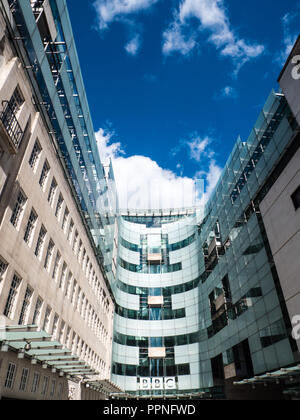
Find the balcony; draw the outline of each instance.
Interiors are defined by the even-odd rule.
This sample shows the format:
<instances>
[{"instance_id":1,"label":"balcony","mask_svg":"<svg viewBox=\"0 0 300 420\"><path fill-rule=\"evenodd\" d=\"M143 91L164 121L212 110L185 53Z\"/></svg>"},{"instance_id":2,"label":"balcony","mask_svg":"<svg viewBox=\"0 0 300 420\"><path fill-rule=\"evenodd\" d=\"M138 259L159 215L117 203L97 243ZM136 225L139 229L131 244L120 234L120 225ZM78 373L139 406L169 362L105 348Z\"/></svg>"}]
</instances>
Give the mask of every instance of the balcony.
<instances>
[{"instance_id":1,"label":"balcony","mask_svg":"<svg viewBox=\"0 0 300 420\"><path fill-rule=\"evenodd\" d=\"M18 150L22 140L23 135L23 131L20 126L16 117L14 109L8 101L2 101L3 110L0 114L0 135L1 139L4 144L4 148L11 154L16 154Z\"/></svg>"}]
</instances>

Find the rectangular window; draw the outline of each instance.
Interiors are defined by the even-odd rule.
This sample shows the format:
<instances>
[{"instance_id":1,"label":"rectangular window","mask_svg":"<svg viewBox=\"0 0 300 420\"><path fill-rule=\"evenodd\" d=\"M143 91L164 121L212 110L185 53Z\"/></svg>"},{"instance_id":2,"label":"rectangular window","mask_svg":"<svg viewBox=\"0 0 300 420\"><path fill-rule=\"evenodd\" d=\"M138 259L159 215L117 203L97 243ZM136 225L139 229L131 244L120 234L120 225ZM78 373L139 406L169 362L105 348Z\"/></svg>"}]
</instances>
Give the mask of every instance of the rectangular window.
<instances>
[{"instance_id":1,"label":"rectangular window","mask_svg":"<svg viewBox=\"0 0 300 420\"><path fill-rule=\"evenodd\" d=\"M44 226L42 224L42 227L41 227L37 243L35 251L35 255L39 258L41 254L45 239L47 232Z\"/></svg>"},{"instance_id":2,"label":"rectangular window","mask_svg":"<svg viewBox=\"0 0 300 420\"><path fill-rule=\"evenodd\" d=\"M0 283L5 273L8 266L8 265L1 257L0 260Z\"/></svg>"},{"instance_id":3,"label":"rectangular window","mask_svg":"<svg viewBox=\"0 0 300 420\"><path fill-rule=\"evenodd\" d=\"M63 343L64 334L65 328L65 323L63 320L61 323L59 337L59 342L62 343Z\"/></svg>"},{"instance_id":4,"label":"rectangular window","mask_svg":"<svg viewBox=\"0 0 300 420\"><path fill-rule=\"evenodd\" d=\"M52 277L56 282L57 278L58 272L61 259L61 255L59 251L57 251L56 258L55 257L55 262L52 275Z\"/></svg>"},{"instance_id":5,"label":"rectangular window","mask_svg":"<svg viewBox=\"0 0 300 420\"><path fill-rule=\"evenodd\" d=\"M32 385L31 391L32 393L36 393L38 389L40 377L40 374L36 372L34 372L33 380Z\"/></svg>"},{"instance_id":6,"label":"rectangular window","mask_svg":"<svg viewBox=\"0 0 300 420\"><path fill-rule=\"evenodd\" d=\"M13 111L11 112L17 113L24 102L24 98L18 85L15 89L9 102L10 108Z\"/></svg>"},{"instance_id":7,"label":"rectangular window","mask_svg":"<svg viewBox=\"0 0 300 420\"><path fill-rule=\"evenodd\" d=\"M17 113L20 109L23 103L24 103L24 99L22 94L18 86L17 86L10 100L2 102L3 106L3 110L0 116L2 123L7 133L14 144L18 149L23 136L23 132L21 128L17 119Z\"/></svg>"},{"instance_id":8,"label":"rectangular window","mask_svg":"<svg viewBox=\"0 0 300 420\"><path fill-rule=\"evenodd\" d=\"M42 188L44 188L50 169L50 167L47 161L47 159L44 163L40 178L39 183Z\"/></svg>"},{"instance_id":9,"label":"rectangular window","mask_svg":"<svg viewBox=\"0 0 300 420\"><path fill-rule=\"evenodd\" d=\"M45 376L44 377L42 389L41 395L42 393L42 395L46 395L48 389L49 377Z\"/></svg>"},{"instance_id":10,"label":"rectangular window","mask_svg":"<svg viewBox=\"0 0 300 420\"><path fill-rule=\"evenodd\" d=\"M293 193L291 197L294 205L296 211L299 207L300 209L300 185L294 193Z\"/></svg>"},{"instance_id":11,"label":"rectangular window","mask_svg":"<svg viewBox=\"0 0 300 420\"><path fill-rule=\"evenodd\" d=\"M51 183L49 192L48 197L48 201L50 205L51 206L52 206L55 194L57 187L57 183L55 179L56 178L53 178Z\"/></svg>"},{"instance_id":12,"label":"rectangular window","mask_svg":"<svg viewBox=\"0 0 300 420\"><path fill-rule=\"evenodd\" d=\"M26 317L27 313L30 303L33 291L32 293L32 291L28 286L25 293L25 294L23 303L20 315L19 321L19 325L23 325L26 320Z\"/></svg>"},{"instance_id":13,"label":"rectangular window","mask_svg":"<svg viewBox=\"0 0 300 420\"><path fill-rule=\"evenodd\" d=\"M33 325L38 323L41 311L42 303L43 305L43 300L39 297L38 297L35 308L32 323Z\"/></svg>"},{"instance_id":14,"label":"rectangular window","mask_svg":"<svg viewBox=\"0 0 300 420\"><path fill-rule=\"evenodd\" d=\"M34 230L36 223L38 217L34 209L32 209L30 214L26 228L24 238L24 240L29 246L30 244Z\"/></svg>"},{"instance_id":15,"label":"rectangular window","mask_svg":"<svg viewBox=\"0 0 300 420\"><path fill-rule=\"evenodd\" d=\"M20 285L21 281L20 276L19 278L17 274L14 274L14 275L9 292L6 304L4 311L4 315L8 317L10 317L11 316L14 304L18 289Z\"/></svg>"},{"instance_id":16,"label":"rectangular window","mask_svg":"<svg viewBox=\"0 0 300 420\"><path fill-rule=\"evenodd\" d=\"M59 317L57 314L55 314L52 327L52 331L51 334L54 339L56 337L58 325Z\"/></svg>"},{"instance_id":17,"label":"rectangular window","mask_svg":"<svg viewBox=\"0 0 300 420\"><path fill-rule=\"evenodd\" d=\"M51 386L50 396L53 397L55 393L56 382L57 381L53 380L52 379Z\"/></svg>"},{"instance_id":18,"label":"rectangular window","mask_svg":"<svg viewBox=\"0 0 300 420\"><path fill-rule=\"evenodd\" d=\"M80 300L81 296L81 289L79 286L78 291L77 298L76 309L77 310L79 311L80 314L80 304L81 298Z\"/></svg>"},{"instance_id":19,"label":"rectangular window","mask_svg":"<svg viewBox=\"0 0 300 420\"><path fill-rule=\"evenodd\" d=\"M44 264L44 268L48 271L49 267L50 266L53 253L54 245L53 241L50 239L47 250Z\"/></svg>"},{"instance_id":20,"label":"rectangular window","mask_svg":"<svg viewBox=\"0 0 300 420\"><path fill-rule=\"evenodd\" d=\"M72 327L68 326L66 336L65 343L66 347L68 347L70 339L71 332L71 328Z\"/></svg>"},{"instance_id":21,"label":"rectangular window","mask_svg":"<svg viewBox=\"0 0 300 420\"><path fill-rule=\"evenodd\" d=\"M49 322L50 320L51 308L48 306L45 313L44 321L43 326L43 330L48 332Z\"/></svg>"},{"instance_id":22,"label":"rectangular window","mask_svg":"<svg viewBox=\"0 0 300 420\"><path fill-rule=\"evenodd\" d=\"M23 367L22 374L19 387L19 391L24 392L26 391L28 379L29 373L29 369Z\"/></svg>"},{"instance_id":23,"label":"rectangular window","mask_svg":"<svg viewBox=\"0 0 300 420\"><path fill-rule=\"evenodd\" d=\"M25 205L27 201L27 197L25 195L22 191L20 191L17 198L12 214L11 218L10 220L13 226L17 228L18 227L21 216L24 210Z\"/></svg>"},{"instance_id":24,"label":"rectangular window","mask_svg":"<svg viewBox=\"0 0 300 420\"><path fill-rule=\"evenodd\" d=\"M74 226L74 223L72 219L71 220L68 231L67 240L70 241L72 234Z\"/></svg>"},{"instance_id":25,"label":"rectangular window","mask_svg":"<svg viewBox=\"0 0 300 420\"><path fill-rule=\"evenodd\" d=\"M16 371L16 365L12 363L9 363L6 377L5 384L4 383L5 388L10 389L14 388L13 387L14 380Z\"/></svg>"},{"instance_id":26,"label":"rectangular window","mask_svg":"<svg viewBox=\"0 0 300 420\"><path fill-rule=\"evenodd\" d=\"M59 287L59 288L63 288L65 282L67 270L67 265L64 261L63 266L60 278Z\"/></svg>"},{"instance_id":27,"label":"rectangular window","mask_svg":"<svg viewBox=\"0 0 300 420\"><path fill-rule=\"evenodd\" d=\"M61 194L59 194L59 198L58 199L56 208L55 215L59 221L60 217L60 216L64 200Z\"/></svg>"},{"instance_id":28,"label":"rectangular window","mask_svg":"<svg viewBox=\"0 0 300 420\"><path fill-rule=\"evenodd\" d=\"M58 390L57 395L59 399L62 395L63 389L63 385L61 382L58 386Z\"/></svg>"},{"instance_id":29,"label":"rectangular window","mask_svg":"<svg viewBox=\"0 0 300 420\"><path fill-rule=\"evenodd\" d=\"M72 249L74 253L75 252L76 254L76 249L78 241L78 237L79 235L77 229L75 232L73 243Z\"/></svg>"},{"instance_id":30,"label":"rectangular window","mask_svg":"<svg viewBox=\"0 0 300 420\"><path fill-rule=\"evenodd\" d=\"M34 145L29 161L29 163L30 167L34 170L36 169L37 165L42 149L39 142L37 140Z\"/></svg>"},{"instance_id":31,"label":"rectangular window","mask_svg":"<svg viewBox=\"0 0 300 420\"><path fill-rule=\"evenodd\" d=\"M69 215L69 211L67 207L66 206L63 219L62 226L63 231L65 231L65 230L67 223Z\"/></svg>"},{"instance_id":32,"label":"rectangular window","mask_svg":"<svg viewBox=\"0 0 300 420\"><path fill-rule=\"evenodd\" d=\"M71 303L74 303L76 291L77 283L76 279L75 281L74 279L73 286L71 299Z\"/></svg>"},{"instance_id":33,"label":"rectangular window","mask_svg":"<svg viewBox=\"0 0 300 420\"><path fill-rule=\"evenodd\" d=\"M69 271L68 280L67 286L65 292L65 296L69 297L70 296L70 292L72 279L72 273L70 272Z\"/></svg>"},{"instance_id":34,"label":"rectangular window","mask_svg":"<svg viewBox=\"0 0 300 420\"><path fill-rule=\"evenodd\" d=\"M79 242L79 244L77 258L79 263L80 263L80 259L82 251L82 248L83 244L81 239Z\"/></svg>"}]
</instances>

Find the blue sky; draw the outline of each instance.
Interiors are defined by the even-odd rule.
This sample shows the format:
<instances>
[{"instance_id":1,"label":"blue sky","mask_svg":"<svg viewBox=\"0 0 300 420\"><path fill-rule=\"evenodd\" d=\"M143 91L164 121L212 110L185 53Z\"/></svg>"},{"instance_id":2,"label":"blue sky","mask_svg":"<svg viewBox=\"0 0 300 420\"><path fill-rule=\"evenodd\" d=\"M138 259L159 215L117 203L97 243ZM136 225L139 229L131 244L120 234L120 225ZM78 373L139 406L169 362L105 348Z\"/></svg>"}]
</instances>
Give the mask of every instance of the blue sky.
<instances>
[{"instance_id":1,"label":"blue sky","mask_svg":"<svg viewBox=\"0 0 300 420\"><path fill-rule=\"evenodd\" d=\"M300 15L300 3L294 0L279 1L275 0L151 0L87 0L83 2L67 0L88 99L102 159L112 158L121 197L121 207L179 207L192 204L189 193L194 177L205 180L206 199L212 190L239 134L246 140L271 89L276 88L279 72L298 33L297 23ZM124 191L135 191L135 201L127 197ZM147 202L142 201L148 188Z\"/></svg>"}]
</instances>

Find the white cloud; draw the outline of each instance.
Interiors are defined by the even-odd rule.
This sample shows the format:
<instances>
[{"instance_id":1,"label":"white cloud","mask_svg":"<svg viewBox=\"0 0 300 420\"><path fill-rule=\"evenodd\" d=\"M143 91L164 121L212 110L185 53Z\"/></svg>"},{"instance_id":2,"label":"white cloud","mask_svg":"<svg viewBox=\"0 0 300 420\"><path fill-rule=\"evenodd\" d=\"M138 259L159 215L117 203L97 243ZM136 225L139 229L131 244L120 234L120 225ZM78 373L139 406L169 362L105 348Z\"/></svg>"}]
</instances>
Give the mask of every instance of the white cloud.
<instances>
[{"instance_id":1,"label":"white cloud","mask_svg":"<svg viewBox=\"0 0 300 420\"><path fill-rule=\"evenodd\" d=\"M162 50L165 55L169 55L177 51L184 55L188 55L194 48L196 44L195 38L195 34L191 34L188 38L183 33L182 26L179 20L176 18L169 27L163 34L163 45Z\"/></svg>"},{"instance_id":2,"label":"white cloud","mask_svg":"<svg viewBox=\"0 0 300 420\"><path fill-rule=\"evenodd\" d=\"M211 141L211 139L207 136L203 139L199 136L198 136L189 141L186 143L189 149L190 154L190 158L196 160L194 161L200 162L201 159L203 155Z\"/></svg>"},{"instance_id":3,"label":"white cloud","mask_svg":"<svg viewBox=\"0 0 300 420\"><path fill-rule=\"evenodd\" d=\"M238 98L238 93L236 89L234 87L230 86L224 86L226 87L222 88L220 92L216 94L215 94L214 98L215 100L230 99L234 99Z\"/></svg>"},{"instance_id":4,"label":"white cloud","mask_svg":"<svg viewBox=\"0 0 300 420\"><path fill-rule=\"evenodd\" d=\"M295 12L297 13L288 13L284 15L282 19L283 31L283 47L281 51L275 56L275 61L279 63L280 67L284 65L297 39L298 35L298 31L294 33L291 29L291 25L294 20L299 16L299 13Z\"/></svg>"},{"instance_id":5,"label":"white cloud","mask_svg":"<svg viewBox=\"0 0 300 420\"><path fill-rule=\"evenodd\" d=\"M162 208L180 208L203 204L203 199L207 200L209 192L213 189L217 176L222 171L215 163L215 161L211 161L208 171L197 174L199 180L193 179L188 177L178 176L173 172L167 169L162 168L154 161L148 157L138 155L127 157L125 156L120 142L113 143L113 134L101 129L96 133L96 137L101 158L104 164L107 164L111 158L113 164L118 194L120 209L146 209L151 208L155 209ZM207 182L206 191L203 196L205 178ZM201 204L198 200L202 194ZM197 156L197 147L195 147L195 152ZM201 147L199 143L199 152Z\"/></svg>"},{"instance_id":6,"label":"white cloud","mask_svg":"<svg viewBox=\"0 0 300 420\"><path fill-rule=\"evenodd\" d=\"M259 56L264 52L264 45L251 44L238 37L231 28L228 16L227 16L224 4L224 0L182 0L179 6L179 10L175 14L174 19L167 31L163 33L163 52L167 55L176 51L184 55L192 50L197 44L194 34L192 39L186 40L183 32L191 25L191 20L196 19L200 24L198 31L198 35L205 30L210 33L208 41L214 44L222 56L229 56L237 62L237 71L248 61Z\"/></svg>"},{"instance_id":7,"label":"white cloud","mask_svg":"<svg viewBox=\"0 0 300 420\"><path fill-rule=\"evenodd\" d=\"M206 203L213 192L219 180L222 173L222 168L219 167L214 159L212 159L209 166L208 171L201 171L196 174L197 177L201 178L205 177L206 179L206 183L205 192L203 198L203 202L205 202Z\"/></svg>"},{"instance_id":8,"label":"white cloud","mask_svg":"<svg viewBox=\"0 0 300 420\"><path fill-rule=\"evenodd\" d=\"M110 23L123 17L123 16L135 14L147 9L159 1L160 0L95 0L94 5L98 16L99 28L102 30L107 29Z\"/></svg>"},{"instance_id":9,"label":"white cloud","mask_svg":"<svg viewBox=\"0 0 300 420\"><path fill-rule=\"evenodd\" d=\"M137 34L126 44L125 49L126 50L128 54L133 55L133 56L137 54L140 48L141 44L141 38L139 34Z\"/></svg>"}]
</instances>

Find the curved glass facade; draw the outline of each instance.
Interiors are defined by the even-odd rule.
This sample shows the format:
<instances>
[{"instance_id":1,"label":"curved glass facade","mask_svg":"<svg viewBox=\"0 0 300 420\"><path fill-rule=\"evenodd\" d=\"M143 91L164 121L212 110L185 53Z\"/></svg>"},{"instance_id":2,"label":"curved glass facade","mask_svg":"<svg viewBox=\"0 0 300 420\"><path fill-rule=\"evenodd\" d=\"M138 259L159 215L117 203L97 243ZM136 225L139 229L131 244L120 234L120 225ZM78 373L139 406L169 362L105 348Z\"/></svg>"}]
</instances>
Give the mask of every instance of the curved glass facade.
<instances>
[{"instance_id":1,"label":"curved glass facade","mask_svg":"<svg viewBox=\"0 0 300 420\"><path fill-rule=\"evenodd\" d=\"M147 216L121 216L119 220L119 240L116 297L117 305L115 317L115 327L112 372L113 380L129 392L139 395L161 394L168 393L174 394L188 390L198 390L201 386L199 379L199 364L198 360L200 336L199 332L200 328L198 312L199 297L197 288L200 281L197 223L197 211L187 216L179 214L171 218L159 215ZM168 389L143 389L156 378L159 384L166 378L171 378L172 387Z\"/></svg>"},{"instance_id":2,"label":"curved glass facade","mask_svg":"<svg viewBox=\"0 0 300 420\"><path fill-rule=\"evenodd\" d=\"M276 268L272 256L260 210L260 203L285 167L287 149L293 149L294 139L298 126L284 96L272 92L247 142L237 141L213 194L205 207L203 215L198 208L184 216L180 210L174 217L163 216L162 211L148 215L129 213L119 217L118 265L114 291L117 303L115 316L112 370L112 380L128 392L141 397L156 395L174 395L207 393L216 398L226 395L226 384L236 378L247 378L296 363L297 343L291 339L291 325Z\"/></svg>"}]
</instances>

